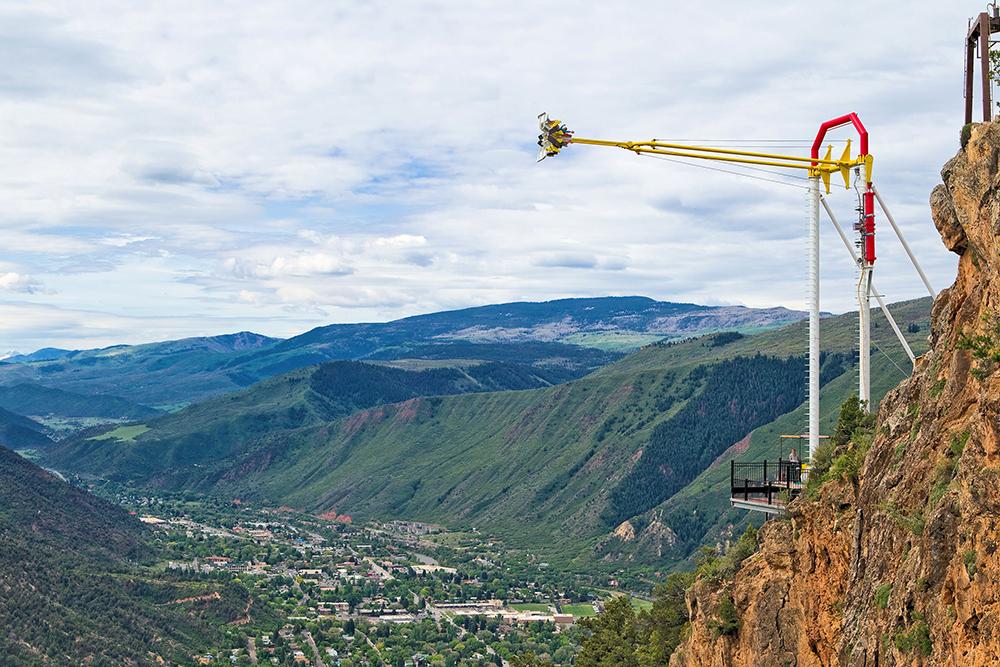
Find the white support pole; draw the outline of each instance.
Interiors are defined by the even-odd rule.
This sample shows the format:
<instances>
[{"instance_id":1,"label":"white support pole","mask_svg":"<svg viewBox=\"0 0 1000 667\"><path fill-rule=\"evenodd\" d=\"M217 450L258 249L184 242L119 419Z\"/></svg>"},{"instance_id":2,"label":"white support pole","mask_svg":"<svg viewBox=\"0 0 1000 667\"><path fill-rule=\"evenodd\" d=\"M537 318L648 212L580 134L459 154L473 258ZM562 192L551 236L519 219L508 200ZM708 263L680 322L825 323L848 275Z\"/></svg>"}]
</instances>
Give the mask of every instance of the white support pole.
<instances>
[{"instance_id":1,"label":"white support pole","mask_svg":"<svg viewBox=\"0 0 1000 667\"><path fill-rule=\"evenodd\" d=\"M870 334L870 301L869 297L871 286L871 276L872 270L870 266L861 266L857 290L857 298L859 309L859 399L864 407L870 409L871 399L870 352L871 347Z\"/></svg>"},{"instance_id":2,"label":"white support pole","mask_svg":"<svg viewBox=\"0 0 1000 667\"><path fill-rule=\"evenodd\" d=\"M820 296L819 280L820 264L819 231L819 176L812 176L809 181L809 286L809 353L808 357L809 371L808 379L809 427L809 459L812 464L819 446L820 390L819 344L820 328L819 306Z\"/></svg>"},{"instance_id":3,"label":"white support pole","mask_svg":"<svg viewBox=\"0 0 1000 667\"><path fill-rule=\"evenodd\" d=\"M868 281L871 295L875 298L882 311L911 362L915 364L915 356L908 342L904 336L882 297L876 289L872 281ZM859 258L852 245L825 198L821 197L821 201L828 216L838 233L845 247L849 253L856 266L859 262Z\"/></svg>"},{"instance_id":4,"label":"white support pole","mask_svg":"<svg viewBox=\"0 0 1000 667\"><path fill-rule=\"evenodd\" d=\"M936 293L930 283L922 268L909 245L888 209L878 190L872 185L872 189L882 211L885 215L900 242L924 284L929 294L932 298L936 297Z\"/></svg>"}]
</instances>

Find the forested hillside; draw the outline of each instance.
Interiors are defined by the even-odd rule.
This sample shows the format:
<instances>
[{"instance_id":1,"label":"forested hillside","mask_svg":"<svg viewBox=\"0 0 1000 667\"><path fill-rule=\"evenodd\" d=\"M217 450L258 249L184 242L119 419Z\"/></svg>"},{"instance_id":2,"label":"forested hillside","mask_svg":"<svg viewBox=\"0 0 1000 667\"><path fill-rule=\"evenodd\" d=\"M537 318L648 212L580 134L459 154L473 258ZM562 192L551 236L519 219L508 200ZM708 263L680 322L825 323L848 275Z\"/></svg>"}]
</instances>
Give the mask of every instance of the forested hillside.
<instances>
[{"instance_id":1,"label":"forested hillside","mask_svg":"<svg viewBox=\"0 0 1000 667\"><path fill-rule=\"evenodd\" d=\"M461 366L411 370L363 362L339 361L291 372L264 382L249 389L204 401L173 414L126 427L89 431L59 444L50 454L49 461L56 466L102 474L109 470L120 480L146 477L163 469L215 462L241 453L265 436L325 423L363 408L399 402L416 397L475 392L527 389L552 385L542 372L523 366L495 362L471 363Z\"/></svg>"},{"instance_id":2,"label":"forested hillside","mask_svg":"<svg viewBox=\"0 0 1000 667\"><path fill-rule=\"evenodd\" d=\"M52 444L42 425L28 418L0 408L0 447L5 447L11 449L32 449L45 448Z\"/></svg>"},{"instance_id":3,"label":"forested hillside","mask_svg":"<svg viewBox=\"0 0 1000 667\"><path fill-rule=\"evenodd\" d=\"M760 425L770 422L799 405L805 399L805 387L802 380L805 367L803 358L777 359L758 355L753 357L738 357L712 365L697 366L688 376L687 383L705 383L698 397L687 402L682 409L654 429L636 464L613 489L606 516L613 525L656 506L679 491L707 467L732 444Z\"/></svg>"},{"instance_id":4,"label":"forested hillside","mask_svg":"<svg viewBox=\"0 0 1000 667\"><path fill-rule=\"evenodd\" d=\"M20 383L14 385L0 386L0 407L21 415L55 416L74 418L90 417L95 418L134 420L156 416L159 411L117 396L103 394L85 395L31 383Z\"/></svg>"},{"instance_id":5,"label":"forested hillside","mask_svg":"<svg viewBox=\"0 0 1000 667\"><path fill-rule=\"evenodd\" d=\"M598 547L598 552L608 560L662 566L684 561L703 544L720 544L742 533L748 522L760 520L752 513L730 507L728 498L730 478L729 460L734 459L749 461L774 460L788 457L791 447L802 447L779 437L784 434L803 433L807 425L807 410L804 402L793 410L754 430L750 435L721 456L680 491L648 511L628 519L628 529L609 536ZM824 383L821 396L821 433L833 433L840 405L850 396L857 393L857 376L852 367L846 372ZM895 364L903 364L898 354L891 360L880 355L872 359L873 381L872 388L873 400L878 401L904 377ZM917 346L921 341L911 341Z\"/></svg>"},{"instance_id":6,"label":"forested hillside","mask_svg":"<svg viewBox=\"0 0 1000 667\"><path fill-rule=\"evenodd\" d=\"M222 633L224 624L246 607L248 592L239 585L219 586L220 599L197 603L165 606L163 602L205 592L203 584L170 579L141 568L136 562L156 556L146 544L143 526L121 509L59 480L10 451L0 448L0 643L0 663L28 667L36 665L154 665L169 661L186 665L195 651L205 648Z\"/></svg>"}]
</instances>

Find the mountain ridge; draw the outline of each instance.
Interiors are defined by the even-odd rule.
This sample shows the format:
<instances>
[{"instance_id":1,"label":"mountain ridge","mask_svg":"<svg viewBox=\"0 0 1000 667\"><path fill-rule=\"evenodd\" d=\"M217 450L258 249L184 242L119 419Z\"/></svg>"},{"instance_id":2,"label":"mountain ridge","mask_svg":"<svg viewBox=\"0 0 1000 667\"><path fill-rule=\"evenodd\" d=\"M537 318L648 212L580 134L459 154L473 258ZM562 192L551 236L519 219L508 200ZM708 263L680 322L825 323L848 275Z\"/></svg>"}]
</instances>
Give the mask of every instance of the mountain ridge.
<instances>
[{"instance_id":1,"label":"mountain ridge","mask_svg":"<svg viewBox=\"0 0 1000 667\"><path fill-rule=\"evenodd\" d=\"M250 386L255 382L303 367L334 360L467 359L519 362L551 372L561 368L564 379L578 378L619 357L624 352L665 337L680 337L729 328L760 329L800 319L805 314L785 309L755 309L738 306L704 306L656 301L647 297L598 297L537 302L516 302L419 315L383 323L341 324L326 325L282 341L251 333L196 338L42 355L57 358L0 364L0 385L31 382L83 394L104 394L120 396L149 407L171 410L207 397Z\"/></svg>"}]
</instances>

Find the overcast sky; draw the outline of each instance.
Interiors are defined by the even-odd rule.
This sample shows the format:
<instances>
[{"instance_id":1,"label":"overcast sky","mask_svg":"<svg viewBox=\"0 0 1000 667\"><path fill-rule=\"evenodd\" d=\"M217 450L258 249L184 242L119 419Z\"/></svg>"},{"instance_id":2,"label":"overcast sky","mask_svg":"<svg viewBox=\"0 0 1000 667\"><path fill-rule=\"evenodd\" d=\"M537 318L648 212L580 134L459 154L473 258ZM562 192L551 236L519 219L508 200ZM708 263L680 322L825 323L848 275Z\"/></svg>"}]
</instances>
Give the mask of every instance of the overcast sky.
<instances>
[{"instance_id":1,"label":"overcast sky","mask_svg":"<svg viewBox=\"0 0 1000 667\"><path fill-rule=\"evenodd\" d=\"M0 352L52 345L77 348L249 330L283 337L332 322L380 321L418 313L505 301L630 294L709 304L804 307L806 206L804 190L600 148L577 146L535 165L536 114L546 110L585 137L809 141L822 120L856 110L870 130L877 182L938 290L953 282L955 264L930 222L927 199L942 164L956 152L962 119L962 41L968 17L982 10L977 2L681 2L341 2L3 3L0 14ZM842 311L852 308L853 266L831 227L823 227L823 310ZM890 301L920 296L923 288L883 221L875 283ZM852 223L854 195L842 189L832 198L843 221ZM801 154L808 149L796 143L776 150Z\"/></svg>"}]
</instances>

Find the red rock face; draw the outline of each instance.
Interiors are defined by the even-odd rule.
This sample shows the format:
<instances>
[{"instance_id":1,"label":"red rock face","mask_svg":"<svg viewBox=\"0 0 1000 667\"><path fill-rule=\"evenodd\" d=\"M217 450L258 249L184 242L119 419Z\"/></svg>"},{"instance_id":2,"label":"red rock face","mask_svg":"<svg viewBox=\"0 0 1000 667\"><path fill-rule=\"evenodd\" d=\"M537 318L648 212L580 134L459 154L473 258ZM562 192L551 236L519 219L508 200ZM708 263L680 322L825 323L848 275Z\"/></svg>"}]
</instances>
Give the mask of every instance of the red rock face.
<instances>
[{"instance_id":1,"label":"red rock face","mask_svg":"<svg viewBox=\"0 0 1000 667\"><path fill-rule=\"evenodd\" d=\"M874 441L867 453L857 486L827 481L816 499L795 501L790 521L771 521L761 530L761 550L747 560L732 580L714 584L700 580L689 593L690 635L671 659L671 666L888 665L1000 665L1000 399L1000 123L975 126L969 143L942 171L943 183L934 189L930 200L933 219L946 247L960 256L957 280L934 301L930 352L919 358L913 375L882 400ZM736 634L716 637L711 630L723 595L732 597L742 622Z\"/></svg>"}]
</instances>

